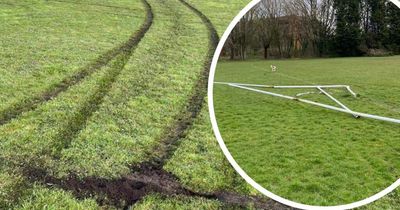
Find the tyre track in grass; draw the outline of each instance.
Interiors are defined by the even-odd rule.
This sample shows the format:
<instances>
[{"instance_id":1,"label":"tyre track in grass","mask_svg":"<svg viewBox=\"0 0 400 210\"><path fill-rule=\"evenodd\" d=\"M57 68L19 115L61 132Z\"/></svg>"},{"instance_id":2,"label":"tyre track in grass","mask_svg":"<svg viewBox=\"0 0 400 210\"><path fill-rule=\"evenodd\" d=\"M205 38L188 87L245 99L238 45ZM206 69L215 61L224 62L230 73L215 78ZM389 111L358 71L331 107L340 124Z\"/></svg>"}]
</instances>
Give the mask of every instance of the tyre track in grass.
<instances>
[{"instance_id":1,"label":"tyre track in grass","mask_svg":"<svg viewBox=\"0 0 400 210\"><path fill-rule=\"evenodd\" d=\"M64 157L60 151L70 149L71 142L80 140L81 131L85 132L87 129L92 132L90 125L91 125L103 122L97 120L99 115L95 115L93 119L91 116L97 110L104 115L104 108L108 109L112 109L113 106L122 104L120 102L116 102L117 98L111 99L112 103L109 103L111 98L108 98L105 104L103 103L94 103L100 107L92 107L93 102L85 102L78 114L74 115L75 119L67 120L70 124L64 128L58 136L56 143L42 152L43 156L51 154L53 160L58 161ZM141 68L140 63L136 65L129 64L133 67L129 74L123 74L136 79L129 82L133 85L129 89L129 96L124 96L123 100L132 100L138 98L146 93L150 89L152 84L157 76L162 76L165 70L164 68L154 69L148 72L148 68ZM163 0L162 4L171 14L171 25L168 30L164 30L165 34L158 34L157 26L149 33L169 37L174 37L174 39L179 39L180 27L184 24L180 21L183 20L176 9L167 4ZM158 59L152 59L149 62L147 56L151 56L152 58L156 58L162 55L168 56L164 53L159 54L155 56L151 54L140 56L139 52L135 52L135 59L139 58L144 60L148 63L158 62ZM152 44L158 48L165 45L157 40ZM79 173L75 170L69 168L62 172L69 173ZM129 173L130 164L126 164L126 172L121 174ZM85 116L87 110L94 110L91 115ZM96 102L96 94L94 94L92 101ZM116 89L122 88L117 84ZM146 42L142 49L146 49ZM152 35L148 35L151 41ZM102 94L101 89L97 93ZM52 168L47 170L51 172ZM116 90L113 86L112 90ZM87 133L83 133L83 135L87 135ZM160 19L158 16L156 20ZM111 92L109 96L113 95ZM88 144L89 147L93 145ZM103 78L107 79L108 77Z\"/></svg>"},{"instance_id":2,"label":"tyre track in grass","mask_svg":"<svg viewBox=\"0 0 400 210\"><path fill-rule=\"evenodd\" d=\"M64 128L56 138L58 143L55 145L56 151L60 151L69 147L72 141L82 129L84 129L89 118L97 111L99 107L102 103L104 98L108 93L110 89L131 57L133 52L138 44L145 35L150 28L153 22L154 15L152 9L150 5L146 0L142 0L142 1L146 8L146 19L140 30L132 36L120 51L118 55L116 55L110 63L111 64L111 68L103 78L100 82L100 86L82 106L74 116ZM59 159L60 154L56 154L55 159Z\"/></svg>"},{"instance_id":3,"label":"tyre track in grass","mask_svg":"<svg viewBox=\"0 0 400 210\"><path fill-rule=\"evenodd\" d=\"M103 54L94 61L90 63L74 74L62 80L60 83L53 85L40 94L24 100L0 112L0 126L7 124L12 120L18 117L23 113L35 110L38 106L51 100L56 97L61 93L65 91L70 87L76 85L99 69L106 66L108 64L114 59L120 57L121 63L126 63L127 61L126 56L130 56L131 52L138 44L152 25L153 19L153 13L149 4L146 0L142 0L142 1L146 8L146 18L140 29L131 36L128 41L117 47L110 50ZM103 85L105 90L107 85ZM97 96L96 98L101 98L101 96ZM92 100L96 102L96 99Z\"/></svg>"},{"instance_id":4,"label":"tyre track in grass","mask_svg":"<svg viewBox=\"0 0 400 210\"><path fill-rule=\"evenodd\" d=\"M175 195L196 198L203 198L217 200L221 202L225 207L240 207L245 208L250 206L260 209L291 209L265 197L251 196L242 195L237 193L220 191L209 193L196 192L186 188L180 183L178 178L163 169L163 167L168 159L172 156L178 145L180 140L186 136L186 132L190 129L201 110L206 93L207 82L212 58L215 49L218 43L218 36L213 26L206 16L183 0L178 0L184 5L198 15L209 30L210 36L210 47L200 76L195 86L195 90L181 114L176 118L176 122L165 131L165 137L160 140L161 146L154 149L154 158L137 166L131 166L132 173L117 179L108 179L96 177L91 177L81 178L74 174L70 174L65 178L58 178L51 175L45 169L30 167L26 167L22 168L22 172L29 181L41 183L44 185L63 189L71 192L77 199L92 198L96 198L99 205L110 205L115 207L127 209L148 195L153 193L157 193L167 196L173 196Z\"/></svg>"},{"instance_id":5,"label":"tyre track in grass","mask_svg":"<svg viewBox=\"0 0 400 210\"><path fill-rule=\"evenodd\" d=\"M202 109L205 96L206 96L208 79L212 60L214 53L219 42L219 36L212 22L200 11L185 1L183 0L178 0L180 2L200 18L207 29L209 34L209 49L205 58L205 61L203 65L203 69L199 76L199 78L195 85L194 92L190 97L184 108L179 115L175 117L176 121L164 131L163 137L159 141L160 143L156 149L155 147L150 154L153 159L146 161L145 165L152 165L156 169L161 169L165 164L167 160L169 160L179 145L179 140L185 138L187 132L191 127Z\"/></svg>"}]
</instances>

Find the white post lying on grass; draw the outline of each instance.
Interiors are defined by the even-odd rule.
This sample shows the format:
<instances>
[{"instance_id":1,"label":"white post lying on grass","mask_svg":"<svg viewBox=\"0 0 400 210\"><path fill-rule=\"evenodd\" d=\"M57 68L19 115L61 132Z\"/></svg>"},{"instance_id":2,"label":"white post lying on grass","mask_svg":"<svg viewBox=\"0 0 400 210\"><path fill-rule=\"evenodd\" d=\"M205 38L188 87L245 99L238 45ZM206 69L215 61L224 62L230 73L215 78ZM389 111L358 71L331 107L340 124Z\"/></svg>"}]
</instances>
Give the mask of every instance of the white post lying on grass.
<instances>
[{"instance_id":1,"label":"white post lying on grass","mask_svg":"<svg viewBox=\"0 0 400 210\"><path fill-rule=\"evenodd\" d=\"M248 84L234 83L218 82L214 82L214 84L219 84L228 85L233 84L242 86L255 87L262 87L271 88L275 86L264 85L250 84Z\"/></svg>"},{"instance_id":2,"label":"white post lying on grass","mask_svg":"<svg viewBox=\"0 0 400 210\"><path fill-rule=\"evenodd\" d=\"M295 85L276 86L267 85L251 84L236 83L218 82L213 82L216 84L221 84L228 85L232 84L241 86L252 87L262 87L266 88L285 89L297 89L301 88L306 89L313 89L321 87L322 88L345 88L355 97L357 97L357 94L353 91L351 90L350 86L346 85L299 85L293 86Z\"/></svg>"},{"instance_id":3,"label":"white post lying on grass","mask_svg":"<svg viewBox=\"0 0 400 210\"><path fill-rule=\"evenodd\" d=\"M301 88L308 89L312 89L320 87L327 88L345 88L349 86L345 85L300 85L298 86L271 86L271 88L280 89L297 89Z\"/></svg>"},{"instance_id":4,"label":"white post lying on grass","mask_svg":"<svg viewBox=\"0 0 400 210\"><path fill-rule=\"evenodd\" d=\"M242 85L235 83L215 83L218 84L225 84L234 87L247 90L264 94L273 96L301 102L317 106L336 111L345 113L350 114L354 116L363 117L378 120L395 123L400 124L400 120L398 119L391 118L374 115L358 112L353 111L349 109L341 108L316 102L305 99L298 98L290 96L279 94L247 87L246 86L242 84ZM306 86L309 87L314 87L312 88L321 87L333 87L331 86L326 86L320 85L322 86ZM265 86L267 85L260 86L252 85L250 86L257 87L272 87L270 86ZM340 85L341 88L342 87L346 87L346 88L350 89L350 87L345 85ZM355 93L351 91L352 95L356 96L356 94ZM304 86L299 86L300 88L304 88ZM335 87L339 87L340 86L335 86ZM282 87L284 86L279 86Z\"/></svg>"},{"instance_id":5,"label":"white post lying on grass","mask_svg":"<svg viewBox=\"0 0 400 210\"><path fill-rule=\"evenodd\" d=\"M352 90L349 85L348 87L347 85L346 89L355 97L356 97L358 96L359 95L354 92Z\"/></svg>"},{"instance_id":6,"label":"white post lying on grass","mask_svg":"<svg viewBox=\"0 0 400 210\"><path fill-rule=\"evenodd\" d=\"M347 88L350 86L346 85L293 85L277 86L269 85L251 84L238 83L220 82L214 82L214 84L221 84L228 85L232 84L241 86L254 87L259 87L283 89L296 89L300 88L309 89L314 89L318 87L329 88Z\"/></svg>"},{"instance_id":7,"label":"white post lying on grass","mask_svg":"<svg viewBox=\"0 0 400 210\"><path fill-rule=\"evenodd\" d=\"M325 95L331 99L335 102L340 106L345 109L349 111L353 111L350 109L342 103L327 92L324 89L320 87L318 87L318 91L319 90ZM356 118L358 118L360 117L356 115L352 115Z\"/></svg>"}]
</instances>

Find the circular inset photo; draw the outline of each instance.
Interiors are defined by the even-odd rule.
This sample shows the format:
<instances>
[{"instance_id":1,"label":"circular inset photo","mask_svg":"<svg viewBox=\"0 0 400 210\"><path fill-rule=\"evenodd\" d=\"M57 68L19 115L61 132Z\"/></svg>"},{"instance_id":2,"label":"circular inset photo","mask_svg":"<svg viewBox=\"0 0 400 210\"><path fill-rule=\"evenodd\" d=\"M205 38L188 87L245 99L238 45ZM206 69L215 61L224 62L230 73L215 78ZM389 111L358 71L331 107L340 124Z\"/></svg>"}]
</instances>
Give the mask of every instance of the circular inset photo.
<instances>
[{"instance_id":1,"label":"circular inset photo","mask_svg":"<svg viewBox=\"0 0 400 210\"><path fill-rule=\"evenodd\" d=\"M216 135L227 158L243 178L262 193L285 204L299 208L353 208L372 202L386 195L400 185L400 94L400 10L397 6L400 2L380 0L264 0L254 1L237 16L225 33L215 55L209 85L209 101L211 118Z\"/></svg>"}]
</instances>

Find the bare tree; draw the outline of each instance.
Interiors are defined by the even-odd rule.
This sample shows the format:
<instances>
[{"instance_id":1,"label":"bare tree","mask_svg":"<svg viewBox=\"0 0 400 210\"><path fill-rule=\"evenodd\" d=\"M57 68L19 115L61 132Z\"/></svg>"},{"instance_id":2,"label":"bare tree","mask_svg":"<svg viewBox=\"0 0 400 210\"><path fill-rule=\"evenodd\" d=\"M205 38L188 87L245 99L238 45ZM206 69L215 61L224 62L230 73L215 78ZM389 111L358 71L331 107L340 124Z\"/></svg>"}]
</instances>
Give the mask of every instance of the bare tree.
<instances>
[{"instance_id":1,"label":"bare tree","mask_svg":"<svg viewBox=\"0 0 400 210\"><path fill-rule=\"evenodd\" d=\"M262 3L257 5L254 9L258 20L256 23L256 28L258 41L261 43L261 46L263 50L264 59L268 59L268 51L272 44L274 40L275 38L275 41L278 37L280 35L276 33L278 28L277 24L277 20L278 14L276 13L277 9L273 8L270 8L274 5L276 5L276 1L273 2L272 0L265 0L267 1L262 1Z\"/></svg>"},{"instance_id":2,"label":"bare tree","mask_svg":"<svg viewBox=\"0 0 400 210\"><path fill-rule=\"evenodd\" d=\"M380 48L387 47L387 41L389 26L387 16L387 3L383 0L355 0L363 3L359 4L353 4L348 8L354 13L353 18L345 21L355 22L358 21L362 24L355 24L347 26L343 21L339 24L340 17L339 10L343 16L348 15L338 3L337 5L338 0L262 0L259 4L248 12L235 27L225 45L224 52L229 52L231 60L238 56L243 60L247 58L249 52L260 53L266 59L273 58L315 56L336 56L339 52L335 49L339 46L351 45L351 41L345 44L339 41L338 37L342 37L339 28L347 28L350 30L359 30L363 29L364 37L360 38L366 44L370 43L371 47ZM348 5L347 1L343 0L343 5ZM348 50L353 47L343 49Z\"/></svg>"},{"instance_id":3,"label":"bare tree","mask_svg":"<svg viewBox=\"0 0 400 210\"><path fill-rule=\"evenodd\" d=\"M256 14L255 10L253 9L252 9L242 18L236 27L237 29L238 35L238 39L240 56L242 60L245 60L247 55L247 49L249 44L252 40L254 37L253 38L253 33L255 29L254 24L254 18Z\"/></svg>"},{"instance_id":4,"label":"bare tree","mask_svg":"<svg viewBox=\"0 0 400 210\"><path fill-rule=\"evenodd\" d=\"M282 48L283 42L282 38L283 33L282 28L282 23L280 20L283 15L284 17L284 8L283 1L279 0L263 0L260 4L260 8L264 10L265 14L263 20L266 24L268 27L267 31L268 30L267 34L270 36L268 41L269 41L270 47L273 46L277 48L279 53L280 58L282 55Z\"/></svg>"},{"instance_id":5,"label":"bare tree","mask_svg":"<svg viewBox=\"0 0 400 210\"><path fill-rule=\"evenodd\" d=\"M326 43L330 36L332 36L334 32L335 18L335 13L333 5L335 0L291 0L290 7L292 7L291 12L302 18L301 25L303 33L303 37L302 41L305 48L309 42L312 43L312 47L314 52L321 56L327 49Z\"/></svg>"},{"instance_id":6,"label":"bare tree","mask_svg":"<svg viewBox=\"0 0 400 210\"><path fill-rule=\"evenodd\" d=\"M233 60L235 59L235 55L237 50L237 44L239 41L239 37L240 33L238 27L235 27L232 31L227 40L225 44L225 49L229 51L230 59Z\"/></svg>"}]
</instances>

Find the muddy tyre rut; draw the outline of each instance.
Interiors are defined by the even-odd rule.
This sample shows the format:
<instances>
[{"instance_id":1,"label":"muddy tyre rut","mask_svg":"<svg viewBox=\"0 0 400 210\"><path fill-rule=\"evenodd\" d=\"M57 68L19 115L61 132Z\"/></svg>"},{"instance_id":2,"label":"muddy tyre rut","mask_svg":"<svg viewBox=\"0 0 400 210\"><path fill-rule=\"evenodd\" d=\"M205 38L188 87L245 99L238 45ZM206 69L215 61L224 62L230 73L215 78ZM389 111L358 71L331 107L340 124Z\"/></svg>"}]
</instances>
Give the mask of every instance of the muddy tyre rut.
<instances>
[{"instance_id":1,"label":"muddy tyre rut","mask_svg":"<svg viewBox=\"0 0 400 210\"><path fill-rule=\"evenodd\" d=\"M234 192L219 191L208 193L196 192L184 187L175 176L161 169L156 169L151 165L144 164L135 168L132 173L118 179L109 179L93 177L80 178L72 173L66 178L61 179L49 175L45 170L37 168L24 169L23 174L30 182L38 182L44 185L59 188L71 192L77 199L96 198L97 203L101 206L110 206L122 209L128 209L142 199L148 195L156 193L166 196L182 196L194 198L202 198L216 200L220 201L225 207L238 207L242 208L253 207L257 209L264 209L285 210L292 209L285 206L265 197L251 196L242 195Z\"/></svg>"}]
</instances>

